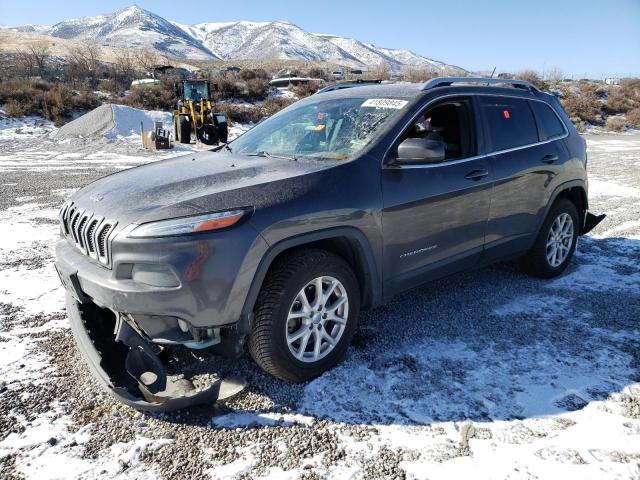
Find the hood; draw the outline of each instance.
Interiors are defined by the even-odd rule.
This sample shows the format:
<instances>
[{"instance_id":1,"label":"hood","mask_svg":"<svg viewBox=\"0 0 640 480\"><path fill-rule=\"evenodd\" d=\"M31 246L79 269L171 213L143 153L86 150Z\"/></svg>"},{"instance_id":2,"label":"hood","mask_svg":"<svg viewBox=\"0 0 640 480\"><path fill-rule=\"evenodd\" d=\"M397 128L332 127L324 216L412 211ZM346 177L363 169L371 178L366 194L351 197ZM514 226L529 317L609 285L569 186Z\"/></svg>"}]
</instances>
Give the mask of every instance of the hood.
<instances>
[{"instance_id":1,"label":"hood","mask_svg":"<svg viewBox=\"0 0 640 480\"><path fill-rule=\"evenodd\" d=\"M195 153L142 165L107 176L92 183L74 194L71 199L77 206L93 213L118 222L120 226L132 223L139 223L247 206L259 207L263 204L278 201L278 197L300 194L300 190L310 186L303 175L335 166L335 162L311 161L293 161L276 158L255 157L208 151Z\"/></svg>"}]
</instances>

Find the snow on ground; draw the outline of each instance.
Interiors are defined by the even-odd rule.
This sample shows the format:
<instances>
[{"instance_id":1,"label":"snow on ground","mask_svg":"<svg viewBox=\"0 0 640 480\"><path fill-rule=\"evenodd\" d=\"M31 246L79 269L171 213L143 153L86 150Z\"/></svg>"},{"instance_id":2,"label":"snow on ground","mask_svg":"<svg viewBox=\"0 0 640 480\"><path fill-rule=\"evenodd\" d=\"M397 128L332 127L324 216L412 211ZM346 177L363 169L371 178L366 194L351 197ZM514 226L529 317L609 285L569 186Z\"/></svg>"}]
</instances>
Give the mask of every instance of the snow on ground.
<instances>
[{"instance_id":1,"label":"snow on ground","mask_svg":"<svg viewBox=\"0 0 640 480\"><path fill-rule=\"evenodd\" d=\"M0 474L38 478L378 478L577 478L640 478L640 206L640 136L588 137L592 210L609 214L593 233L582 238L573 264L562 277L551 281L530 280L509 263L446 279L405 294L365 315L346 361L307 385L285 385L263 374L247 359L234 360L231 366L249 379L248 393L221 406L165 415L141 415L96 391L73 347L64 314L63 293L52 267L57 208L74 189L113 171L180 152L142 152L124 128L110 140L60 140L50 135L55 127L32 118L22 122L0 121L0 439Z\"/></svg>"}]
</instances>

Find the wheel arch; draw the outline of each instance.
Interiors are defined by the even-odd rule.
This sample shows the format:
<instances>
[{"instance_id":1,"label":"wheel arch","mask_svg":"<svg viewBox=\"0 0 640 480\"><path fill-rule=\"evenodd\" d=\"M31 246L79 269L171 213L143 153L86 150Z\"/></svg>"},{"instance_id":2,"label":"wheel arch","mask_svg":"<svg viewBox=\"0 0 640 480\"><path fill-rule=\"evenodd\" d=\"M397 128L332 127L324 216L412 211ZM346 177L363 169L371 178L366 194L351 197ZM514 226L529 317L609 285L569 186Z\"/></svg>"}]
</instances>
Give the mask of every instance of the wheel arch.
<instances>
[{"instance_id":1,"label":"wheel arch","mask_svg":"<svg viewBox=\"0 0 640 480\"><path fill-rule=\"evenodd\" d=\"M580 219L580 234L582 234L584 225L585 217L588 210L588 201L586 184L581 180L574 180L560 185L555 189L546 205L544 212L540 220L537 231L539 232L549 212L558 199L564 198L572 202L576 207L578 211Z\"/></svg>"},{"instance_id":2,"label":"wheel arch","mask_svg":"<svg viewBox=\"0 0 640 480\"><path fill-rule=\"evenodd\" d=\"M243 306L242 313L245 318L252 316L253 311L258 295L270 268L277 258L295 249L302 248L319 248L333 253L344 259L352 268L361 288L361 304L363 308L368 308L380 303L382 297L381 282L372 248L364 233L353 227L342 227L307 233L283 240L270 247L263 257L256 271Z\"/></svg>"}]
</instances>

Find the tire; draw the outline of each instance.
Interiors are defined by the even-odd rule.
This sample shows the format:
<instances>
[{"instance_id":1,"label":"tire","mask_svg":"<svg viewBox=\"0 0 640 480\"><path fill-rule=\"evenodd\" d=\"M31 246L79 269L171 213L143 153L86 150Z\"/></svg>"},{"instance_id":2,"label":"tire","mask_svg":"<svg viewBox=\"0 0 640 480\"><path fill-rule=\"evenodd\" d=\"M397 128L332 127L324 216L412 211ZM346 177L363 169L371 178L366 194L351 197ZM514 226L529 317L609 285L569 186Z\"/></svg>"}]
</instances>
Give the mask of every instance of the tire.
<instances>
[{"instance_id":1,"label":"tire","mask_svg":"<svg viewBox=\"0 0 640 480\"><path fill-rule=\"evenodd\" d=\"M187 144L191 143L191 124L187 117L181 115L177 121L179 123L176 127L177 136L176 137L179 143Z\"/></svg>"},{"instance_id":2,"label":"tire","mask_svg":"<svg viewBox=\"0 0 640 480\"><path fill-rule=\"evenodd\" d=\"M569 200L562 198L555 203L550 210L543 224L532 248L527 254L520 259L521 269L527 274L541 278L552 278L558 276L566 269L572 258L577 244L579 225L579 216L575 205ZM558 242L547 248L547 243L553 241L551 230L562 227L564 234L561 249ZM566 230L569 217L571 221L571 236ZM558 257L553 257L553 251L557 252Z\"/></svg>"},{"instance_id":3,"label":"tire","mask_svg":"<svg viewBox=\"0 0 640 480\"><path fill-rule=\"evenodd\" d=\"M302 382L315 378L341 361L357 328L360 304L360 290L358 282L352 270L342 258L323 250L304 248L278 258L271 268L258 297L254 311L255 319L247 349L254 360L263 370L287 382ZM318 277L321 282L326 311L316 301L315 293ZM302 301L303 288L309 305L313 310L305 308ZM341 302L344 295L347 300L335 310L331 311L332 307ZM300 334L304 335L291 343L288 339ZM325 339L330 335L334 340L332 345ZM315 345L320 337L320 349ZM335 318L341 322L336 323L330 319ZM290 316L300 316L305 318L290 318Z\"/></svg>"},{"instance_id":4,"label":"tire","mask_svg":"<svg viewBox=\"0 0 640 480\"><path fill-rule=\"evenodd\" d=\"M208 145L218 145L219 141L217 128L211 124L206 124L201 127L197 129L197 137L203 144Z\"/></svg>"}]
</instances>

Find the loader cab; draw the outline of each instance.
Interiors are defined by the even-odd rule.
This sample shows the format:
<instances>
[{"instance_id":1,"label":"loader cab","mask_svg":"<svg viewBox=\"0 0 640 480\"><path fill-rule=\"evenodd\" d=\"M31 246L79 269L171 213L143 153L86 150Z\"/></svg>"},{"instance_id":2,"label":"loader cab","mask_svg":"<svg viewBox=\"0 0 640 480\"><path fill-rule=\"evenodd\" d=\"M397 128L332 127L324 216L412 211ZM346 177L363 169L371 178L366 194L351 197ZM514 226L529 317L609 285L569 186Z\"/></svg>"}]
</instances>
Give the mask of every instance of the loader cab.
<instances>
[{"instance_id":1,"label":"loader cab","mask_svg":"<svg viewBox=\"0 0 640 480\"><path fill-rule=\"evenodd\" d=\"M211 99L211 94L209 81L205 80L184 80L177 84L177 97L183 101L188 101L199 102L202 100L206 101Z\"/></svg>"}]
</instances>

